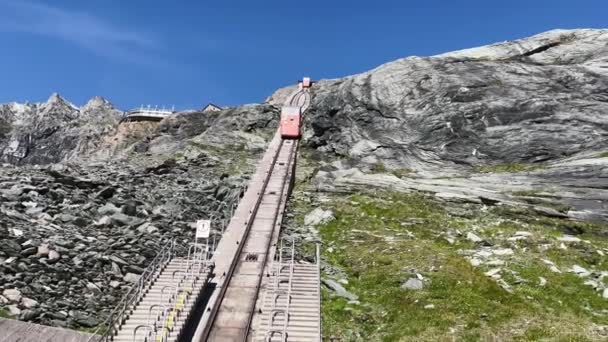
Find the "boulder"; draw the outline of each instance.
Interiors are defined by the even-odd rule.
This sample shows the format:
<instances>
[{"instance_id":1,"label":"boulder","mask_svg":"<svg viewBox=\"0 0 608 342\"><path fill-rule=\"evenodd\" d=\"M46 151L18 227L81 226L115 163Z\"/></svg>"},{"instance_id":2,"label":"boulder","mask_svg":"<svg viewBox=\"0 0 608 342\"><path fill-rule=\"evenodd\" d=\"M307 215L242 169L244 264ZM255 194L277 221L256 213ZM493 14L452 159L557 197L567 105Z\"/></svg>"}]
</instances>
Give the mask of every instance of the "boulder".
<instances>
[{"instance_id":1,"label":"boulder","mask_svg":"<svg viewBox=\"0 0 608 342\"><path fill-rule=\"evenodd\" d=\"M88 282L86 286L87 291L94 294L101 294L102 292L102 290L96 284L89 282Z\"/></svg>"},{"instance_id":2,"label":"boulder","mask_svg":"<svg viewBox=\"0 0 608 342\"><path fill-rule=\"evenodd\" d=\"M483 241L483 239L477 235L471 232L468 232L466 236L467 240L474 242L479 242Z\"/></svg>"},{"instance_id":3,"label":"boulder","mask_svg":"<svg viewBox=\"0 0 608 342\"><path fill-rule=\"evenodd\" d=\"M61 256L58 252L54 250L50 250L48 254L48 262L50 263L54 263L60 260Z\"/></svg>"},{"instance_id":4,"label":"boulder","mask_svg":"<svg viewBox=\"0 0 608 342\"><path fill-rule=\"evenodd\" d=\"M47 244L40 244L42 245L38 246L37 252L37 256L40 257L46 257L49 255L50 251L49 245Z\"/></svg>"},{"instance_id":5,"label":"boulder","mask_svg":"<svg viewBox=\"0 0 608 342\"><path fill-rule=\"evenodd\" d=\"M116 213L120 212L120 209L113 204L111 203L107 203L101 207L97 209L98 214L103 215L112 215Z\"/></svg>"},{"instance_id":6,"label":"boulder","mask_svg":"<svg viewBox=\"0 0 608 342\"><path fill-rule=\"evenodd\" d=\"M322 283L329 289L333 291L337 296L345 298L349 300L350 301L357 301L359 297L355 295L346 290L341 284L333 280L329 279L322 279Z\"/></svg>"},{"instance_id":7,"label":"boulder","mask_svg":"<svg viewBox=\"0 0 608 342\"><path fill-rule=\"evenodd\" d=\"M324 224L329 222L334 219L333 212L329 210L325 210L321 208L316 208L306 215L304 219L304 224L308 226L314 226Z\"/></svg>"},{"instance_id":8,"label":"boulder","mask_svg":"<svg viewBox=\"0 0 608 342\"><path fill-rule=\"evenodd\" d=\"M21 312L19 316L19 319L25 321L30 321L34 319L41 314L39 310L30 309L26 309Z\"/></svg>"},{"instance_id":9,"label":"boulder","mask_svg":"<svg viewBox=\"0 0 608 342\"><path fill-rule=\"evenodd\" d=\"M22 297L21 291L17 289L7 289L3 291L2 295L11 303L18 303L21 301Z\"/></svg>"},{"instance_id":10,"label":"boulder","mask_svg":"<svg viewBox=\"0 0 608 342\"><path fill-rule=\"evenodd\" d=\"M140 275L139 275L132 273L128 273L123 277L124 281L125 281L129 283L136 283L139 281Z\"/></svg>"},{"instance_id":11,"label":"boulder","mask_svg":"<svg viewBox=\"0 0 608 342\"><path fill-rule=\"evenodd\" d=\"M27 309L31 309L35 308L39 306L39 303L35 300L25 297L24 296L21 300L21 303L23 307Z\"/></svg>"},{"instance_id":12,"label":"boulder","mask_svg":"<svg viewBox=\"0 0 608 342\"><path fill-rule=\"evenodd\" d=\"M112 197L113 197L116 192L116 188L112 186L108 186L103 189L96 194L96 197L104 199L106 199L106 200Z\"/></svg>"},{"instance_id":13,"label":"boulder","mask_svg":"<svg viewBox=\"0 0 608 342\"><path fill-rule=\"evenodd\" d=\"M107 216L103 216L96 221L94 223L95 226L109 226L112 224L112 220L111 217Z\"/></svg>"},{"instance_id":14,"label":"boulder","mask_svg":"<svg viewBox=\"0 0 608 342\"><path fill-rule=\"evenodd\" d=\"M21 247L18 242L8 239L3 239L1 240L0 241L0 252L2 252L10 256L18 256L20 253L22 248Z\"/></svg>"},{"instance_id":15,"label":"boulder","mask_svg":"<svg viewBox=\"0 0 608 342\"><path fill-rule=\"evenodd\" d=\"M412 277L407 280L401 287L404 289L411 290L420 290L424 288L424 284L422 280L415 278Z\"/></svg>"},{"instance_id":16,"label":"boulder","mask_svg":"<svg viewBox=\"0 0 608 342\"><path fill-rule=\"evenodd\" d=\"M19 316L21 314L21 310L19 309L17 305L13 304L8 306L9 312L11 316Z\"/></svg>"},{"instance_id":17,"label":"boulder","mask_svg":"<svg viewBox=\"0 0 608 342\"><path fill-rule=\"evenodd\" d=\"M144 221L140 219L139 218L123 214L124 213L116 213L111 216L112 223L122 226L129 226L141 224Z\"/></svg>"},{"instance_id":18,"label":"boulder","mask_svg":"<svg viewBox=\"0 0 608 342\"><path fill-rule=\"evenodd\" d=\"M100 321L96 318L90 315L85 312L80 311L76 311L72 313L73 318L76 323L82 326L91 328L96 326L100 324Z\"/></svg>"}]
</instances>

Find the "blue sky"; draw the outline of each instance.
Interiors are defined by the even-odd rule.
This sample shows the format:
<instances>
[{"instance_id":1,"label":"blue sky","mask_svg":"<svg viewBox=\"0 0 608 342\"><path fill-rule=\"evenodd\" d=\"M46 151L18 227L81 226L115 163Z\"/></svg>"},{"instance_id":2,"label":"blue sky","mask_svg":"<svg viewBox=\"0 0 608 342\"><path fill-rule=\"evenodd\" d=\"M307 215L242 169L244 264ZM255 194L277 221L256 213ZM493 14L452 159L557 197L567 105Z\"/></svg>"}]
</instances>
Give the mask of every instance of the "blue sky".
<instances>
[{"instance_id":1,"label":"blue sky","mask_svg":"<svg viewBox=\"0 0 608 342\"><path fill-rule=\"evenodd\" d=\"M464 0L374 1L312 0L205 1L195 0L163 1L149 0L109 1L105 0L0 0L0 103L12 101L43 101L53 92L58 92L79 106L96 94L106 97L122 110L145 104L168 106L175 105L177 109L199 108L210 101L224 106L261 101L274 90L306 75L316 78L334 78L361 72L395 59L412 55L422 56L528 36L554 28L608 28L608 0L522 0L496 1Z\"/></svg>"}]
</instances>

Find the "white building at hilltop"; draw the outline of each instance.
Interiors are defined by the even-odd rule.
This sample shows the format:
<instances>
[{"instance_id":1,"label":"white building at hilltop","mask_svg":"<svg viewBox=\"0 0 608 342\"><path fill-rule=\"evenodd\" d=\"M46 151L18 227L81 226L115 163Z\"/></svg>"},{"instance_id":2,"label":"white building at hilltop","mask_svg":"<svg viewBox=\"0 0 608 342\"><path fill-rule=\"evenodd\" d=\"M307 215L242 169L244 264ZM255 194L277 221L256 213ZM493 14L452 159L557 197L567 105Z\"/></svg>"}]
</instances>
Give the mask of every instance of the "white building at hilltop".
<instances>
[{"instance_id":1,"label":"white building at hilltop","mask_svg":"<svg viewBox=\"0 0 608 342\"><path fill-rule=\"evenodd\" d=\"M221 111L222 109L221 107L216 105L212 103L210 103L206 105L202 110L203 113L207 113Z\"/></svg>"}]
</instances>

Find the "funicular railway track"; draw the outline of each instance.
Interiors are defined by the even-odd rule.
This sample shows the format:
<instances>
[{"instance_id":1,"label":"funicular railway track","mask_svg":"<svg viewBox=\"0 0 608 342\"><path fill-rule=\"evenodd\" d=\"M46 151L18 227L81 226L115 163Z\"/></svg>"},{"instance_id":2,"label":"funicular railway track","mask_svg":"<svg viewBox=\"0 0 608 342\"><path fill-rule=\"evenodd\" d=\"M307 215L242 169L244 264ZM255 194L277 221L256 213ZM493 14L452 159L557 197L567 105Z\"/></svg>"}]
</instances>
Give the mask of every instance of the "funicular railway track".
<instances>
[{"instance_id":1,"label":"funicular railway track","mask_svg":"<svg viewBox=\"0 0 608 342\"><path fill-rule=\"evenodd\" d=\"M173 242L161 251L155 260L104 323L108 328L98 339L93 334L89 341L112 342L140 342L215 341L320 342L320 285L318 255L316 265L295 262L293 242L290 252L278 247L284 245L278 243L283 214L292 184L300 133L301 116L310 104L310 79L305 78L296 92L286 100L281 112L279 128L260 162L219 243L209 245L209 229L206 234L207 243L190 243L187 255L176 253Z\"/></svg>"},{"instance_id":2,"label":"funicular railway track","mask_svg":"<svg viewBox=\"0 0 608 342\"><path fill-rule=\"evenodd\" d=\"M209 282L215 286L191 340L196 341L320 341L320 332L318 276L318 269L312 265L294 266L293 255L287 267L274 261L280 228L292 181L298 145L298 139L285 139L280 127L270 144L250 184L217 248L212 261L215 265L214 276ZM307 327L293 332L290 339L289 322L297 322L297 316L288 312L294 296L303 289L313 293L304 300L307 306L305 311ZM303 113L310 103L309 80L305 79L298 90L284 103L287 108L299 107L299 113Z\"/></svg>"}]
</instances>

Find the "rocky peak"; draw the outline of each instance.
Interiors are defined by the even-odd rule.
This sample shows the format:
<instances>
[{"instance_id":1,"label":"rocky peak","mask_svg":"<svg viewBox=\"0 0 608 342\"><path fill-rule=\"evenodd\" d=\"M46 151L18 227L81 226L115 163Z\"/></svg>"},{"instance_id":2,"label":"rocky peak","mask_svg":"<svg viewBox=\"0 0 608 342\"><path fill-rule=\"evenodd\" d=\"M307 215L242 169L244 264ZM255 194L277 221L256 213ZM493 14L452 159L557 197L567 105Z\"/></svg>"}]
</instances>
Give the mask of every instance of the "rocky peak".
<instances>
[{"instance_id":1,"label":"rocky peak","mask_svg":"<svg viewBox=\"0 0 608 342\"><path fill-rule=\"evenodd\" d=\"M46 103L42 103L40 106L40 115L45 116L49 115L58 116L55 118L59 120L66 119L72 119L76 117L78 111L78 107L73 104L65 99L57 93L53 93L49 98Z\"/></svg>"},{"instance_id":2,"label":"rocky peak","mask_svg":"<svg viewBox=\"0 0 608 342\"><path fill-rule=\"evenodd\" d=\"M52 93L44 105L48 107L49 106L57 107L58 106L69 106L75 109L79 108L77 107L68 101L64 98L58 93L54 92L56 93Z\"/></svg>"},{"instance_id":3,"label":"rocky peak","mask_svg":"<svg viewBox=\"0 0 608 342\"><path fill-rule=\"evenodd\" d=\"M113 104L106 99L100 96L96 96L92 98L82 107L83 111L87 110L91 110L104 109L113 110L114 108Z\"/></svg>"},{"instance_id":4,"label":"rocky peak","mask_svg":"<svg viewBox=\"0 0 608 342\"><path fill-rule=\"evenodd\" d=\"M116 126L120 118L120 112L114 109L110 102L100 97L93 98L80 109L57 93L53 93L46 102L34 104L24 104L10 103L0 107L0 161L22 164L45 164L59 161L80 154L86 154L97 148L97 143L103 139L104 134Z\"/></svg>"}]
</instances>

